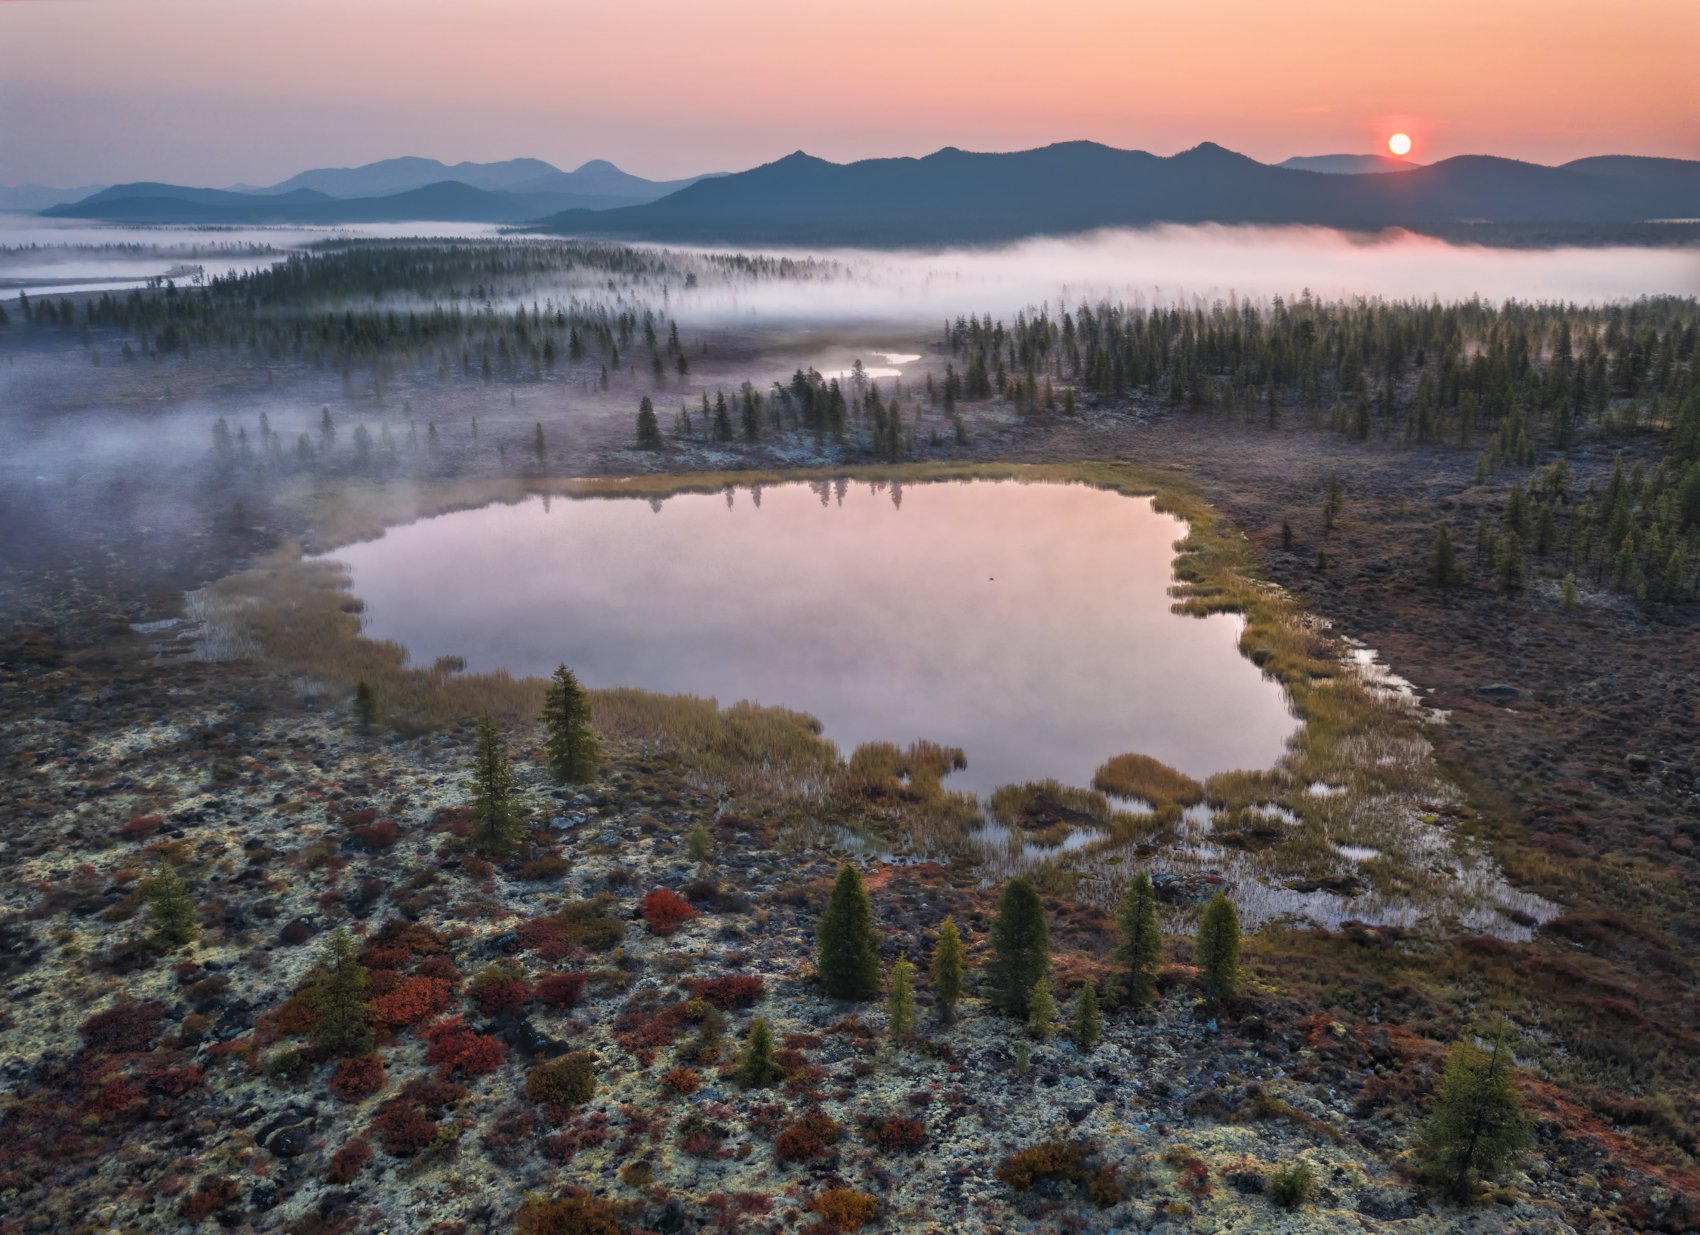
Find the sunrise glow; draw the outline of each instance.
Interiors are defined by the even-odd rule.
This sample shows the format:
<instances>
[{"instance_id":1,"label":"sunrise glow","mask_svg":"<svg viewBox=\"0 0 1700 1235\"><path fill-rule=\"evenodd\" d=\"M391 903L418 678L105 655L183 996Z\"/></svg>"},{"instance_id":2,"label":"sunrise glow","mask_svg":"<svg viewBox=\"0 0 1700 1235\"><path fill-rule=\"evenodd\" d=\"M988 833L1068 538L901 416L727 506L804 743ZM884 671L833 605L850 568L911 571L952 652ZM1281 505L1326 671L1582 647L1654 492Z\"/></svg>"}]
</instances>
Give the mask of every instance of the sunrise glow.
<instances>
[{"instance_id":1,"label":"sunrise glow","mask_svg":"<svg viewBox=\"0 0 1700 1235\"><path fill-rule=\"evenodd\" d=\"M1401 132L1392 135L1388 140L1388 148L1391 154L1398 157L1405 157L1411 152L1413 145L1412 139L1408 134Z\"/></svg>"}]
</instances>

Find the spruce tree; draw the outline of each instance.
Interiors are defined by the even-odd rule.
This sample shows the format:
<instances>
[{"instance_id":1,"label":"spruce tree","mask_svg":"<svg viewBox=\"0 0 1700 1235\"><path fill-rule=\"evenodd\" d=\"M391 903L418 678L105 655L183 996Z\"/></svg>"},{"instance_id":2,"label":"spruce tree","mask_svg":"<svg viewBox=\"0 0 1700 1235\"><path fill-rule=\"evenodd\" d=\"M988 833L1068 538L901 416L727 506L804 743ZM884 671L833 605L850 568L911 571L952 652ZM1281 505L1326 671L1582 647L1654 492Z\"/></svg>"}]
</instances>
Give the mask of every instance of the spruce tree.
<instances>
[{"instance_id":1,"label":"spruce tree","mask_svg":"<svg viewBox=\"0 0 1700 1235\"><path fill-rule=\"evenodd\" d=\"M373 1040L366 1000L367 971L358 958L358 950L347 930L339 927L329 940L321 961L321 971L315 990L318 1015L311 1034L314 1045L338 1058L353 1058L370 1052Z\"/></svg>"},{"instance_id":2,"label":"spruce tree","mask_svg":"<svg viewBox=\"0 0 1700 1235\"><path fill-rule=\"evenodd\" d=\"M913 988L914 965L904 957L900 957L892 967L887 982L886 1003L889 1033L894 1041L899 1041L912 1031L915 1018Z\"/></svg>"},{"instance_id":3,"label":"spruce tree","mask_svg":"<svg viewBox=\"0 0 1700 1235\"><path fill-rule=\"evenodd\" d=\"M1337 519L1344 506L1343 492L1338 478L1332 476L1328 482L1323 509L1325 529L1333 530Z\"/></svg>"},{"instance_id":4,"label":"spruce tree","mask_svg":"<svg viewBox=\"0 0 1700 1235\"><path fill-rule=\"evenodd\" d=\"M1097 987L1095 983L1089 980L1081 986L1076 998L1075 1008L1071 1023L1071 1035L1077 1046L1083 1051L1090 1051L1099 1039L1101 1029Z\"/></svg>"},{"instance_id":5,"label":"spruce tree","mask_svg":"<svg viewBox=\"0 0 1700 1235\"><path fill-rule=\"evenodd\" d=\"M1018 1017L1027 1017L1030 996L1038 980L1048 974L1050 962L1047 925L1041 900L1031 883L1024 878L1016 878L1009 882L1000 896L990 934L992 955L986 967L993 1005L1006 1014Z\"/></svg>"},{"instance_id":6,"label":"spruce tree","mask_svg":"<svg viewBox=\"0 0 1700 1235\"><path fill-rule=\"evenodd\" d=\"M146 881L143 889L155 943L167 950L176 950L192 942L199 933L198 912L182 878L171 864L163 862L156 875Z\"/></svg>"},{"instance_id":7,"label":"spruce tree","mask_svg":"<svg viewBox=\"0 0 1700 1235\"><path fill-rule=\"evenodd\" d=\"M712 839L706 827L699 819L686 834L685 840L688 853L697 863L706 865L712 853Z\"/></svg>"},{"instance_id":8,"label":"spruce tree","mask_svg":"<svg viewBox=\"0 0 1700 1235\"><path fill-rule=\"evenodd\" d=\"M600 767L601 755L599 743L590 725L591 709L589 696L570 669L560 664L544 694L543 718L547 733L546 743L547 767L558 784L581 784L593 779Z\"/></svg>"},{"instance_id":9,"label":"spruce tree","mask_svg":"<svg viewBox=\"0 0 1700 1235\"><path fill-rule=\"evenodd\" d=\"M1434 543L1429 572L1430 581L1436 586L1445 588L1456 586L1462 581L1461 573L1457 564L1455 552L1446 527L1442 526L1438 529Z\"/></svg>"},{"instance_id":10,"label":"spruce tree","mask_svg":"<svg viewBox=\"0 0 1700 1235\"><path fill-rule=\"evenodd\" d=\"M474 848L482 855L490 857L504 856L513 851L524 828L513 792L513 769L504 744L491 716L487 712L478 721L471 788L473 793L473 818L470 838Z\"/></svg>"},{"instance_id":11,"label":"spruce tree","mask_svg":"<svg viewBox=\"0 0 1700 1235\"><path fill-rule=\"evenodd\" d=\"M1561 582L1561 605L1564 611L1573 612L1580 607L1580 595L1573 572L1567 572Z\"/></svg>"},{"instance_id":12,"label":"spruce tree","mask_svg":"<svg viewBox=\"0 0 1700 1235\"><path fill-rule=\"evenodd\" d=\"M766 1018L758 1016L751 1021L744 1054L734 1077L741 1086L748 1088L768 1086L783 1078L784 1070L775 1059L772 1030Z\"/></svg>"},{"instance_id":13,"label":"spruce tree","mask_svg":"<svg viewBox=\"0 0 1700 1235\"><path fill-rule=\"evenodd\" d=\"M1158 922L1154 890L1148 874L1140 872L1131 883L1118 909L1118 924L1123 941L1116 956L1128 966L1130 999L1136 1007L1149 1004L1155 995L1155 973L1162 956L1162 940Z\"/></svg>"},{"instance_id":14,"label":"spruce tree","mask_svg":"<svg viewBox=\"0 0 1700 1235\"><path fill-rule=\"evenodd\" d=\"M1240 926L1236 908L1225 894L1219 892L1207 905L1201 918L1196 939L1196 960L1204 975L1207 991L1212 998L1218 1000L1230 998L1237 992L1239 981Z\"/></svg>"},{"instance_id":15,"label":"spruce tree","mask_svg":"<svg viewBox=\"0 0 1700 1235\"><path fill-rule=\"evenodd\" d=\"M1531 1133L1514 1086L1514 1066L1503 1028L1495 1036L1491 1050L1483 1050L1470 1041L1461 1039L1450 1051L1441 1083L1434 1094L1430 1117L1421 1134L1420 1151L1426 1174L1450 1199L1464 1204L1473 1199L1478 1180L1501 1172L1527 1146Z\"/></svg>"},{"instance_id":16,"label":"spruce tree","mask_svg":"<svg viewBox=\"0 0 1700 1235\"><path fill-rule=\"evenodd\" d=\"M641 448L650 449L659 448L663 441L652 401L648 396L643 396L637 418L637 443Z\"/></svg>"},{"instance_id":17,"label":"spruce tree","mask_svg":"<svg viewBox=\"0 0 1700 1235\"><path fill-rule=\"evenodd\" d=\"M1048 974L1041 974L1029 992L1027 1001L1028 1007L1027 1013L1029 1029L1038 1038L1042 1040L1049 1038L1058 1011L1052 993Z\"/></svg>"},{"instance_id":18,"label":"spruce tree","mask_svg":"<svg viewBox=\"0 0 1700 1235\"><path fill-rule=\"evenodd\" d=\"M939 928L930 967L930 975L938 1001L941 1020L948 1024L955 1020L956 1005L963 993L965 960L964 946L953 918L947 917Z\"/></svg>"},{"instance_id":19,"label":"spruce tree","mask_svg":"<svg viewBox=\"0 0 1700 1235\"><path fill-rule=\"evenodd\" d=\"M354 697L354 709L357 728L360 733L365 734L370 733L375 726L377 719L377 705L375 693L367 681L362 679L357 682Z\"/></svg>"},{"instance_id":20,"label":"spruce tree","mask_svg":"<svg viewBox=\"0 0 1700 1235\"><path fill-rule=\"evenodd\" d=\"M871 905L859 869L848 862L841 869L817 928L817 968L823 986L834 999L869 1000L878 997L881 983L878 956L878 941L874 930Z\"/></svg>"}]
</instances>

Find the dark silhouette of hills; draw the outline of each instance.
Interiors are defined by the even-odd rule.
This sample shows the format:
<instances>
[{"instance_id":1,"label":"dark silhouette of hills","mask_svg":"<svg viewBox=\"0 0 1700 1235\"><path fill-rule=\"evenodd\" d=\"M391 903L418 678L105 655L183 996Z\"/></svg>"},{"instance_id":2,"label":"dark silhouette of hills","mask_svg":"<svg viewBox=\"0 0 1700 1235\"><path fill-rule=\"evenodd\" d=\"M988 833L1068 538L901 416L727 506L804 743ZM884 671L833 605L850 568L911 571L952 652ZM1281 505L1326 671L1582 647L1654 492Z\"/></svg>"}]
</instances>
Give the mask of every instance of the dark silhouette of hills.
<instances>
[{"instance_id":1,"label":"dark silhouette of hills","mask_svg":"<svg viewBox=\"0 0 1700 1235\"><path fill-rule=\"evenodd\" d=\"M322 168L302 172L276 185L250 192L272 194L305 188L343 199L391 195L451 180L480 189L521 193L557 193L585 197L624 199L629 203L652 200L695 182L701 176L669 181L653 181L629 174L606 160L592 160L567 173L544 161L526 158L484 164L468 162L449 165L434 159L402 156L352 168Z\"/></svg>"},{"instance_id":2,"label":"dark silhouette of hills","mask_svg":"<svg viewBox=\"0 0 1700 1235\"><path fill-rule=\"evenodd\" d=\"M976 154L949 147L922 158L873 159L840 166L800 152L745 172L703 181L648 204L595 212L566 211L541 224L554 232L675 241L784 244L913 245L1000 241L1036 234L1067 234L1104 227L1163 223L1304 224L1376 230L1393 226L1435 231L1466 224L1571 224L1597 227L1700 216L1700 162L1612 156L1557 168L1486 156L1463 156L1390 174L1329 174L1265 165L1209 142L1169 158L1076 141L1016 153Z\"/></svg>"},{"instance_id":3,"label":"dark silhouette of hills","mask_svg":"<svg viewBox=\"0 0 1700 1235\"><path fill-rule=\"evenodd\" d=\"M1274 165L1282 168L1334 174L1361 174L1410 170L1421 165L1414 162L1385 155L1369 154L1330 154L1326 155L1292 157Z\"/></svg>"},{"instance_id":4,"label":"dark silhouette of hills","mask_svg":"<svg viewBox=\"0 0 1700 1235\"><path fill-rule=\"evenodd\" d=\"M561 211L576 209L588 212L632 203L630 198L588 194L489 191L449 180L401 192L372 197L338 198L301 187L289 192L256 194L145 183L116 186L77 203L55 206L41 213L53 217L88 218L137 223L246 224L290 223L311 224L393 221L447 221L516 224Z\"/></svg>"},{"instance_id":5,"label":"dark silhouette of hills","mask_svg":"<svg viewBox=\"0 0 1700 1235\"><path fill-rule=\"evenodd\" d=\"M700 177L654 182L628 173L606 160L593 160L568 173L536 159L515 159L499 163L447 165L432 159L404 157L352 168L313 169L266 188L212 189L148 182L112 186L75 201L53 205L41 212L52 216L134 222L222 224L372 222L377 221L465 221L515 224L572 209L596 210L647 202L695 183Z\"/></svg>"}]
</instances>

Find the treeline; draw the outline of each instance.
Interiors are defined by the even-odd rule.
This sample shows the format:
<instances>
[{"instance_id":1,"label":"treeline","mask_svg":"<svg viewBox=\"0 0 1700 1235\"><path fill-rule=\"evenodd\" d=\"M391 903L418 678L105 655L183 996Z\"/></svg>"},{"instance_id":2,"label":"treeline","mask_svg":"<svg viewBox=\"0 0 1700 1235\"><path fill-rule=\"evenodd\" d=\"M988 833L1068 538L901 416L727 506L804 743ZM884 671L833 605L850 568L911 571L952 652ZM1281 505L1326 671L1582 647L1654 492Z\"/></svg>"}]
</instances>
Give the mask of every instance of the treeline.
<instances>
[{"instance_id":1,"label":"treeline","mask_svg":"<svg viewBox=\"0 0 1700 1235\"><path fill-rule=\"evenodd\" d=\"M1619 465L1605 489L1573 490L1567 467L1550 468L1514 486L1503 526L1481 525L1477 547L1509 590L1523 586L1528 556L1549 558L1603 586L1645 598L1679 600L1700 596L1700 393L1692 372L1700 335L1700 308L1693 299L1659 298L1603 307L1545 304L1319 302L1307 296L1295 301L1183 309L1090 305L1054 317L1043 311L1018 315L1013 325L967 316L945 324L944 345L951 358L943 383L943 401L1003 398L1031 417L1073 412L1075 389L1092 398L1156 397L1197 412L1275 427L1294 412L1362 441L1391 445L1438 444L1476 451L1479 481L1508 469L1535 469L1541 451L1560 456L1584 441L1614 441L1647 432L1664 433L1663 454L1650 464Z\"/></svg>"},{"instance_id":2,"label":"treeline","mask_svg":"<svg viewBox=\"0 0 1700 1235\"><path fill-rule=\"evenodd\" d=\"M87 300L80 315L70 299L33 301L20 296L21 317L30 326L82 330L85 343L97 327L125 333L122 356L190 356L197 350L243 355L265 365L299 362L341 371L351 388L357 378L378 394L404 370L447 381L544 380L564 365L596 364L591 372L605 387L610 370L645 368L657 382L688 375L689 363L673 317L640 304L618 288L644 276L684 281L685 271L659 256L617 246L551 245L411 246L300 254L266 270L211 281L205 288L168 287L157 293L104 294ZM574 295L505 306L532 287L575 283L593 300Z\"/></svg>"},{"instance_id":3,"label":"treeline","mask_svg":"<svg viewBox=\"0 0 1700 1235\"><path fill-rule=\"evenodd\" d=\"M941 425L924 423L926 408L937 405L936 387L929 377L927 402L914 400L914 409L905 417L903 383L896 382L889 397L883 395L857 360L845 381L826 377L812 368L796 371L788 383L775 382L766 393L745 382L729 396L718 388L712 400L704 390L695 409L682 403L673 421L672 436L681 441L718 442L756 442L791 430L809 433L818 449L830 444L861 449L887 461L898 461L916 453L918 433L925 433L928 445L942 444ZM640 446L653 449L664 444L652 398L645 396L639 405L637 438ZM965 440L966 428L953 412L949 418L956 439Z\"/></svg>"}]
</instances>

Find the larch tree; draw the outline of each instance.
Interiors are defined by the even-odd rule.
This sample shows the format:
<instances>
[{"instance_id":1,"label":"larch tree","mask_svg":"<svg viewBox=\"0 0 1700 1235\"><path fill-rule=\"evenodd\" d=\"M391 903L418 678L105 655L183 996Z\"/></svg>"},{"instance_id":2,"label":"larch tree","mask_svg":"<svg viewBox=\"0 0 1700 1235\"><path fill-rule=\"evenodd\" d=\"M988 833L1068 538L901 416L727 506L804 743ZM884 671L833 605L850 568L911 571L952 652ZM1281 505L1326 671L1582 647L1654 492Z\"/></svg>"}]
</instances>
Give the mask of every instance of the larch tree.
<instances>
[{"instance_id":1,"label":"larch tree","mask_svg":"<svg viewBox=\"0 0 1700 1235\"><path fill-rule=\"evenodd\" d=\"M763 1087L773 1084L784 1077L784 1070L775 1058L772 1030L766 1018L758 1016L751 1021L744 1054L735 1074L736 1081L745 1088Z\"/></svg>"},{"instance_id":2,"label":"larch tree","mask_svg":"<svg viewBox=\"0 0 1700 1235\"><path fill-rule=\"evenodd\" d=\"M1088 979L1081 987L1077 995L1070 1028L1071 1036L1078 1047L1083 1051L1090 1051L1100 1038L1101 1024L1096 983Z\"/></svg>"},{"instance_id":3,"label":"larch tree","mask_svg":"<svg viewBox=\"0 0 1700 1235\"><path fill-rule=\"evenodd\" d=\"M1217 1000L1232 998L1239 988L1240 925L1237 911L1232 901L1224 893L1219 893L1205 906L1196 937L1195 952L1196 960L1203 973L1208 995Z\"/></svg>"},{"instance_id":4,"label":"larch tree","mask_svg":"<svg viewBox=\"0 0 1700 1235\"><path fill-rule=\"evenodd\" d=\"M199 933L198 912L185 884L175 867L168 862L162 863L157 873L145 882L143 890L154 941L166 950L175 950L192 943Z\"/></svg>"},{"instance_id":5,"label":"larch tree","mask_svg":"<svg viewBox=\"0 0 1700 1235\"><path fill-rule=\"evenodd\" d=\"M1448 1056L1441 1082L1432 1099L1430 1116L1421 1134L1419 1147L1426 1175L1451 1199L1464 1204L1473 1199L1479 1179L1492 1177L1507 1167L1528 1144L1531 1132L1515 1087L1515 1067L1503 1027L1496 1033L1490 1049L1484 1049L1467 1039L1454 1044Z\"/></svg>"},{"instance_id":6,"label":"larch tree","mask_svg":"<svg viewBox=\"0 0 1700 1235\"><path fill-rule=\"evenodd\" d=\"M930 966L930 975L939 1006L940 1019L948 1024L955 1020L956 1006L963 993L965 964L965 952L959 931L951 917L947 917L939 928Z\"/></svg>"},{"instance_id":7,"label":"larch tree","mask_svg":"<svg viewBox=\"0 0 1700 1235\"><path fill-rule=\"evenodd\" d=\"M887 980L886 1006L888 1019L888 1030L893 1041L900 1041L913 1030L915 1019L913 985L914 965L904 957L900 957L893 965Z\"/></svg>"},{"instance_id":8,"label":"larch tree","mask_svg":"<svg viewBox=\"0 0 1700 1235\"><path fill-rule=\"evenodd\" d=\"M314 1045L334 1056L351 1059L371 1051L373 1039L368 1006L366 1001L367 971L361 963L355 942L345 929L339 927L329 940L321 960L320 975L316 986L317 1018L311 1033Z\"/></svg>"},{"instance_id":9,"label":"larch tree","mask_svg":"<svg viewBox=\"0 0 1700 1235\"><path fill-rule=\"evenodd\" d=\"M473 817L470 839L476 851L487 857L505 856L513 851L523 831L523 824L513 788L513 769L503 740L491 716L487 713L480 718L477 726L471 787L473 795Z\"/></svg>"},{"instance_id":10,"label":"larch tree","mask_svg":"<svg viewBox=\"0 0 1700 1235\"><path fill-rule=\"evenodd\" d=\"M1144 1006L1151 1002L1155 994L1155 975L1162 953L1162 941L1156 909L1156 898L1151 880L1145 872L1140 872L1131 883L1118 908L1117 919L1122 941L1116 956L1128 967L1130 999L1135 1006Z\"/></svg>"},{"instance_id":11,"label":"larch tree","mask_svg":"<svg viewBox=\"0 0 1700 1235\"><path fill-rule=\"evenodd\" d=\"M1042 902L1032 884L1024 878L1015 878L1007 884L1000 896L990 934L991 956L986 966L993 1005L1009 1016L1024 1017L1028 1015L1030 998L1038 979L1048 976L1050 959L1047 926Z\"/></svg>"},{"instance_id":12,"label":"larch tree","mask_svg":"<svg viewBox=\"0 0 1700 1235\"><path fill-rule=\"evenodd\" d=\"M657 449L663 444L659 423L654 410L653 402L647 395L641 399L637 420L637 443L642 449Z\"/></svg>"},{"instance_id":13,"label":"larch tree","mask_svg":"<svg viewBox=\"0 0 1700 1235\"><path fill-rule=\"evenodd\" d=\"M877 998L881 985L877 936L874 929L871 904L859 869L851 863L842 866L825 909L817 925L817 968L823 987L835 998L860 1001Z\"/></svg>"},{"instance_id":14,"label":"larch tree","mask_svg":"<svg viewBox=\"0 0 1700 1235\"><path fill-rule=\"evenodd\" d=\"M546 744L547 767L558 784L581 784L594 779L601 764L600 744L591 726L591 706L588 693L568 667L562 664L557 668L545 693L542 717L547 731Z\"/></svg>"}]
</instances>

